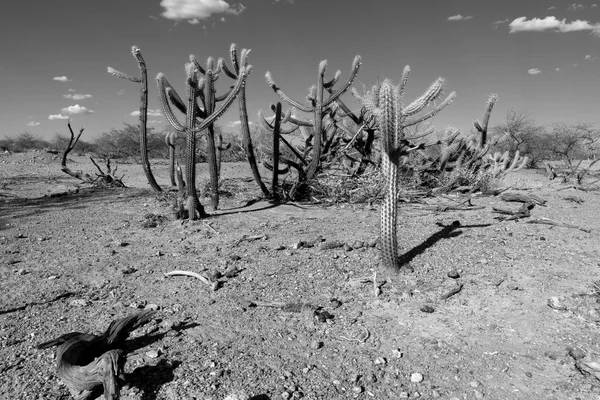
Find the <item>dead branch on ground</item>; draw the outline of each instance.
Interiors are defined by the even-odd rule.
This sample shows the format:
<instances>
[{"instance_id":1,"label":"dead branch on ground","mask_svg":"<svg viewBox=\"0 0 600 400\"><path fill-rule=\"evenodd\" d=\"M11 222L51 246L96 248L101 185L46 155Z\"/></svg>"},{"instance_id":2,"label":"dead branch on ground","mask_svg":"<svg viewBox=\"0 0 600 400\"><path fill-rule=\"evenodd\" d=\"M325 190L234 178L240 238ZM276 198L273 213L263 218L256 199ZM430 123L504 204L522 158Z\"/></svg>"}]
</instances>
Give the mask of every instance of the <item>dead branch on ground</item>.
<instances>
[{"instance_id":1,"label":"dead branch on ground","mask_svg":"<svg viewBox=\"0 0 600 400\"><path fill-rule=\"evenodd\" d=\"M104 334L100 336L76 332L67 333L58 338L38 345L37 349L45 349L58 346L56 354L57 370L58 376L67 387L75 400L82 400L91 398L98 386L102 385L105 399L115 400L120 398L121 381L124 376L124 366L126 359L125 351L121 348L130 333L134 330L151 320L156 311L149 310L142 311L122 319L112 321Z\"/></svg>"},{"instance_id":2,"label":"dead branch on ground","mask_svg":"<svg viewBox=\"0 0 600 400\"><path fill-rule=\"evenodd\" d=\"M538 218L540 219L535 219L526 221L527 223L538 224L542 224L568 228L577 229L587 233L591 233L592 231L591 229L585 228L572 224L567 223L559 222L546 218Z\"/></svg>"},{"instance_id":3,"label":"dead branch on ground","mask_svg":"<svg viewBox=\"0 0 600 400\"><path fill-rule=\"evenodd\" d=\"M86 183L120 187L125 187L122 181L123 177L119 178L115 176L118 166L111 170L110 160L108 157L106 163L107 172L105 173L99 166L91 156L90 157L91 161L96 167L100 173L96 175L95 179L91 175L79 170L72 170L67 165L67 159L68 155L75 147L84 131L85 127L81 127L76 137L71 126L70 121L69 120L67 125L70 132L70 137L68 145L63 154L61 165L61 170L67 174Z\"/></svg>"}]
</instances>

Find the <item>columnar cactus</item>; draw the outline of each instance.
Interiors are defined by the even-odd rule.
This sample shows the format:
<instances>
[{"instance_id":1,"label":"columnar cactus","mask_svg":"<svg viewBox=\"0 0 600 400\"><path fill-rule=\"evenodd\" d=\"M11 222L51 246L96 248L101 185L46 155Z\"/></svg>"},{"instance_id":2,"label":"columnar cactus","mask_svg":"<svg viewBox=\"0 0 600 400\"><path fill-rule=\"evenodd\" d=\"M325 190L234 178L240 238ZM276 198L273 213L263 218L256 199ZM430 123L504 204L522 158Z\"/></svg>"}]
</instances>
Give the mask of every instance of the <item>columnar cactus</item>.
<instances>
[{"instance_id":1,"label":"columnar cactus","mask_svg":"<svg viewBox=\"0 0 600 400\"><path fill-rule=\"evenodd\" d=\"M435 100L441 97L445 82L443 78L438 78L424 94L406 106L401 102L410 69L407 65L404 70L402 78L399 85L395 86L388 79L373 88L363 99L363 104L368 111L374 114L382 139L382 169L386 186L384 200L381 212L382 261L387 269L397 272L402 267L399 263L397 244L397 199L398 169L401 158L420 147L411 147L405 136L404 129L430 119L449 104L455 97L454 91L439 105L424 113L419 114Z\"/></svg>"},{"instance_id":2,"label":"columnar cactus","mask_svg":"<svg viewBox=\"0 0 600 400\"><path fill-rule=\"evenodd\" d=\"M147 96L148 92L147 73L146 65L140 50L137 46L132 46L132 54L138 63L138 66L141 74L139 78L134 77L116 70L111 67L107 67L108 73L119 78L126 79L140 84L140 112L139 116L140 122L140 127L139 138L142 164L145 174L150 185L155 192L162 192L162 188L157 183L152 172L148 158L147 143L147 107L148 103Z\"/></svg>"},{"instance_id":3,"label":"columnar cactus","mask_svg":"<svg viewBox=\"0 0 600 400\"><path fill-rule=\"evenodd\" d=\"M327 61L323 60L319 65L316 86L313 86L308 97L308 105L303 104L292 99L287 95L277 86L272 77L270 71L265 74L267 82L283 101L303 112L312 113L313 117L312 121L301 121L298 119L288 118L289 122L311 127L313 131L312 144L312 156L305 177L307 181L313 179L320 168L323 149L323 137L326 132L326 127L324 120L331 110L331 108L337 106L336 102L348 89L356 77L358 73L361 63L361 56L356 56L353 61L351 73L345 84L337 90L333 91L333 87L339 79L341 72L337 72L333 79L329 81L325 81L325 73L327 66ZM330 91L330 96L324 99L324 90Z\"/></svg>"},{"instance_id":4,"label":"columnar cactus","mask_svg":"<svg viewBox=\"0 0 600 400\"><path fill-rule=\"evenodd\" d=\"M199 69L197 63L193 63L194 57L190 56L193 62L186 64L187 105L184 104L180 97L167 80L164 74L160 73L156 76L160 103L166 118L177 132L186 134L187 141L186 168L186 190L189 218L193 220L207 215L197 196L195 179L196 175L196 133L207 130L229 107L245 83L247 77L253 67L249 65L241 69L239 77L219 108L215 110L214 105L207 106L205 98L205 109L199 109L196 98L202 98L211 93L214 81L213 70L203 71ZM179 123L171 108L170 102L187 115L185 125ZM199 80L197 75L201 72L206 75L206 79ZM202 123L198 124L198 118L202 119ZM212 150L214 154L215 149L213 144ZM201 92L205 89L204 96ZM208 66L212 66L210 60ZM210 87L208 92L206 86Z\"/></svg>"},{"instance_id":5,"label":"columnar cactus","mask_svg":"<svg viewBox=\"0 0 600 400\"><path fill-rule=\"evenodd\" d=\"M257 163L253 145L250 133L248 117L246 105L246 98L245 87L243 87L238 96L239 112L243 147L254 178L262 192L264 196L269 197L269 192L260 175ZM241 58L239 58L236 44L234 42L230 48L230 57L232 65L232 69L228 68L223 59L219 59L219 64L226 75L232 79L238 79L240 73L240 69L248 66L248 57L251 50L243 49L241 53Z\"/></svg>"}]
</instances>

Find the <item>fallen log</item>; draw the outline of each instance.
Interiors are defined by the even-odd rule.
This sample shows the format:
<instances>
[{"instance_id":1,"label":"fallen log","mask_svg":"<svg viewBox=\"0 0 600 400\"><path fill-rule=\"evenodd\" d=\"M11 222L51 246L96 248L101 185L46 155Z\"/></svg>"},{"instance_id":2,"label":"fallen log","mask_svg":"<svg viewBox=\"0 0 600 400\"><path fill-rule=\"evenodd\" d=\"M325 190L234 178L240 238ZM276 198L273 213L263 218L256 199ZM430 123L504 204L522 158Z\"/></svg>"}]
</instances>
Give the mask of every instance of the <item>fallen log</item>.
<instances>
[{"instance_id":1,"label":"fallen log","mask_svg":"<svg viewBox=\"0 0 600 400\"><path fill-rule=\"evenodd\" d=\"M505 192L500 196L501 200L508 202L534 203L536 205L544 206L547 201L537 196L533 195L525 195L525 194Z\"/></svg>"}]
</instances>

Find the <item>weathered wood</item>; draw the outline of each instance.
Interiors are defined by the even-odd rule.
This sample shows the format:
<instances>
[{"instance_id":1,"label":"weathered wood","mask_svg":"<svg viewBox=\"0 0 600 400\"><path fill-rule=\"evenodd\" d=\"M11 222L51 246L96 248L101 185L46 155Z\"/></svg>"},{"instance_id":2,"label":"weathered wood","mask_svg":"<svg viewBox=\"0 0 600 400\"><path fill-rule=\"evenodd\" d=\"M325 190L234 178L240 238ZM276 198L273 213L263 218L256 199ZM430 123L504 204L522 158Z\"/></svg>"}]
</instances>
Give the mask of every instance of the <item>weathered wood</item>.
<instances>
[{"instance_id":1,"label":"weathered wood","mask_svg":"<svg viewBox=\"0 0 600 400\"><path fill-rule=\"evenodd\" d=\"M547 201L537 196L533 195L528 195L517 193L512 193L506 192L501 195L501 200L509 202L533 203L536 205L544 206Z\"/></svg>"},{"instance_id":2,"label":"weathered wood","mask_svg":"<svg viewBox=\"0 0 600 400\"><path fill-rule=\"evenodd\" d=\"M112 400L119 399L120 382L123 378L123 368L126 360L125 353L121 348L129 333L151 320L156 311L146 310L121 319L112 321L104 334L100 336L77 332L68 333L56 339L37 345L38 350L59 346L56 353L57 375L67 387L75 400L82 400L90 398L95 389L102 385L105 400Z\"/></svg>"},{"instance_id":3,"label":"weathered wood","mask_svg":"<svg viewBox=\"0 0 600 400\"><path fill-rule=\"evenodd\" d=\"M554 225L552 226L564 227L568 228L577 229L587 233L591 233L592 231L591 229L585 228L572 224L554 221L550 219L546 218L541 218L539 219L535 219L527 221L527 223L537 224Z\"/></svg>"}]
</instances>

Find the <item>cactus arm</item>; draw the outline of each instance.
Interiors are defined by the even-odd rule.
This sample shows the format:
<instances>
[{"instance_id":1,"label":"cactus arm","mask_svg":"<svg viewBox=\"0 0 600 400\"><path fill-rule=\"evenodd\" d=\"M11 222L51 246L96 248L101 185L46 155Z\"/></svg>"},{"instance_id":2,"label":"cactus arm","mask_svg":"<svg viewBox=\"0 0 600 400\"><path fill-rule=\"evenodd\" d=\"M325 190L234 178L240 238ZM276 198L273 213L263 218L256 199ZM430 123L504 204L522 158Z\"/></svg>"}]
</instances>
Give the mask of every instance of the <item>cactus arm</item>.
<instances>
[{"instance_id":1,"label":"cactus arm","mask_svg":"<svg viewBox=\"0 0 600 400\"><path fill-rule=\"evenodd\" d=\"M400 107L398 95L399 91L395 90L391 83L386 80L381 85L379 95L379 102L381 107L379 127L382 137L382 169L386 185L386 189L382 206L380 224L382 243L382 259L387 269L394 270L399 270L399 266L397 246L397 203L398 161L396 157L392 157L399 134L398 130L399 126L398 122L399 108Z\"/></svg>"},{"instance_id":2,"label":"cactus arm","mask_svg":"<svg viewBox=\"0 0 600 400\"><path fill-rule=\"evenodd\" d=\"M261 109L258 112L258 116L259 120L265 129L272 131L274 128L274 122L272 123L265 117ZM280 134L284 134L287 135L293 133L300 127L296 126L294 127L289 129L285 129L281 127L280 128ZM283 117L282 120L282 124L284 120L284 118Z\"/></svg>"},{"instance_id":3,"label":"cactus arm","mask_svg":"<svg viewBox=\"0 0 600 400\"><path fill-rule=\"evenodd\" d=\"M272 78L271 73L268 71L265 75L266 80L268 84L275 92L280 98L293 107L295 107L304 112L310 113L314 111L313 107L308 107L292 99L276 85Z\"/></svg>"},{"instance_id":4,"label":"cactus arm","mask_svg":"<svg viewBox=\"0 0 600 400\"><path fill-rule=\"evenodd\" d=\"M190 61L194 64L195 68L198 70L200 74L205 76L206 75L206 71L198 61L194 55L190 55L189 57Z\"/></svg>"},{"instance_id":5,"label":"cactus arm","mask_svg":"<svg viewBox=\"0 0 600 400\"><path fill-rule=\"evenodd\" d=\"M406 87L409 75L411 71L410 65L406 65L403 70L403 71L398 89L401 95L403 94Z\"/></svg>"},{"instance_id":6,"label":"cactus arm","mask_svg":"<svg viewBox=\"0 0 600 400\"><path fill-rule=\"evenodd\" d=\"M215 99L216 102L220 102L227 98L231 92L232 92L234 87L232 85L228 90L221 95L220 96L216 96Z\"/></svg>"},{"instance_id":7,"label":"cactus arm","mask_svg":"<svg viewBox=\"0 0 600 400\"><path fill-rule=\"evenodd\" d=\"M323 104L323 107L326 107L338 99L341 95L345 93L355 80L360 68L362 61L361 57L357 55L353 60L352 69L351 73L346 83L342 87L332 94L330 96Z\"/></svg>"},{"instance_id":8,"label":"cactus arm","mask_svg":"<svg viewBox=\"0 0 600 400\"><path fill-rule=\"evenodd\" d=\"M186 172L186 184L189 219L195 221L198 217L202 218L205 214L204 209L199 200L196 189L196 167L195 163L196 147L196 117L195 113L196 107L196 92L198 89L197 74L193 63L186 64L187 86L187 90L188 102L186 118L187 149Z\"/></svg>"},{"instance_id":9,"label":"cactus arm","mask_svg":"<svg viewBox=\"0 0 600 400\"><path fill-rule=\"evenodd\" d=\"M148 156L147 141L147 120L148 92L147 69L145 61L139 48L133 45L132 50L132 55L137 61L140 72L140 113L139 117L140 125L140 130L139 135L141 159L142 166L148 181L153 190L158 193L162 192L162 188L158 184L152 172Z\"/></svg>"},{"instance_id":10,"label":"cactus arm","mask_svg":"<svg viewBox=\"0 0 600 400\"><path fill-rule=\"evenodd\" d=\"M175 132L171 131L165 137L165 142L168 147L169 151L169 173L171 186L176 186L175 171Z\"/></svg>"},{"instance_id":11,"label":"cactus arm","mask_svg":"<svg viewBox=\"0 0 600 400\"><path fill-rule=\"evenodd\" d=\"M167 87L171 88L172 92L175 92L170 85L163 73L159 73L156 78L157 84L159 102L160 104L166 119L178 132L184 132L186 128L178 121L173 112L169 103L168 98L166 91Z\"/></svg>"},{"instance_id":12,"label":"cactus arm","mask_svg":"<svg viewBox=\"0 0 600 400\"><path fill-rule=\"evenodd\" d=\"M115 69L109 66L108 68L107 66L107 71L109 74L118 78L125 79L129 80L135 83L141 83L142 80L139 78L133 77L129 75Z\"/></svg>"},{"instance_id":13,"label":"cactus arm","mask_svg":"<svg viewBox=\"0 0 600 400\"><path fill-rule=\"evenodd\" d=\"M218 168L216 154L216 146L214 130L214 124L212 123L206 126L205 131L207 134L207 150L211 190L211 205L214 211L218 209L219 197L218 189L219 183ZM211 64L211 58L207 63L207 68L205 77L204 96L206 100L205 107L207 115L211 115L214 111L215 106L214 71Z\"/></svg>"},{"instance_id":14,"label":"cactus arm","mask_svg":"<svg viewBox=\"0 0 600 400\"><path fill-rule=\"evenodd\" d=\"M475 119L473 122L476 129L480 134L479 146L482 147L486 145L487 141L488 125L492 110L498 99L497 95L491 94L488 99L486 109L482 123L481 125L478 120Z\"/></svg>"},{"instance_id":15,"label":"cactus arm","mask_svg":"<svg viewBox=\"0 0 600 400\"><path fill-rule=\"evenodd\" d=\"M273 135L273 163L272 180L272 184L271 193L276 200L278 197L278 179L279 157L280 153L279 148L279 139L281 123L282 111L281 104L279 101L276 106L274 125L272 133Z\"/></svg>"},{"instance_id":16,"label":"cactus arm","mask_svg":"<svg viewBox=\"0 0 600 400\"><path fill-rule=\"evenodd\" d=\"M213 123L224 114L235 99L241 89L245 84L246 79L252 70L252 65L244 68L235 84L233 91L229 95L223 102L219 108L218 108L201 123L196 129L196 130L200 131L205 129L210 123Z\"/></svg>"},{"instance_id":17,"label":"cactus arm","mask_svg":"<svg viewBox=\"0 0 600 400\"><path fill-rule=\"evenodd\" d=\"M289 143L283 136L283 134L280 134L279 138L294 154L302 163L303 164L307 167L308 163L296 149L296 148Z\"/></svg>"},{"instance_id":18,"label":"cactus arm","mask_svg":"<svg viewBox=\"0 0 600 400\"><path fill-rule=\"evenodd\" d=\"M219 62L221 65L222 71L231 79L235 80L237 79L237 75L231 71L229 69L226 64L225 65L224 59L220 58L219 61Z\"/></svg>"},{"instance_id":19,"label":"cactus arm","mask_svg":"<svg viewBox=\"0 0 600 400\"><path fill-rule=\"evenodd\" d=\"M338 81L341 76L341 72L342 71L338 70L333 78L329 81L324 83L323 85L325 89L331 89Z\"/></svg>"},{"instance_id":20,"label":"cactus arm","mask_svg":"<svg viewBox=\"0 0 600 400\"><path fill-rule=\"evenodd\" d=\"M431 118L441 111L451 103L456 97L456 92L451 92L446 98L446 99L432 110L427 113L423 114L419 116L408 119L404 122L404 126L407 127L412 126Z\"/></svg>"},{"instance_id":21,"label":"cactus arm","mask_svg":"<svg viewBox=\"0 0 600 400\"><path fill-rule=\"evenodd\" d=\"M324 76L327 65L327 60L322 60L319 66L319 72L317 82L315 104L313 112L314 112L314 125L313 148L313 155L308 168L306 176L307 180L310 180L314 178L320 165L320 159L322 154L323 118L323 96L324 92L323 85Z\"/></svg>"},{"instance_id":22,"label":"cactus arm","mask_svg":"<svg viewBox=\"0 0 600 400\"><path fill-rule=\"evenodd\" d=\"M445 80L440 77L430 85L430 87L420 97L415 100L409 105L403 108L402 112L406 116L410 116L417 113L421 111L434 100L438 98L442 93L445 82Z\"/></svg>"}]
</instances>

